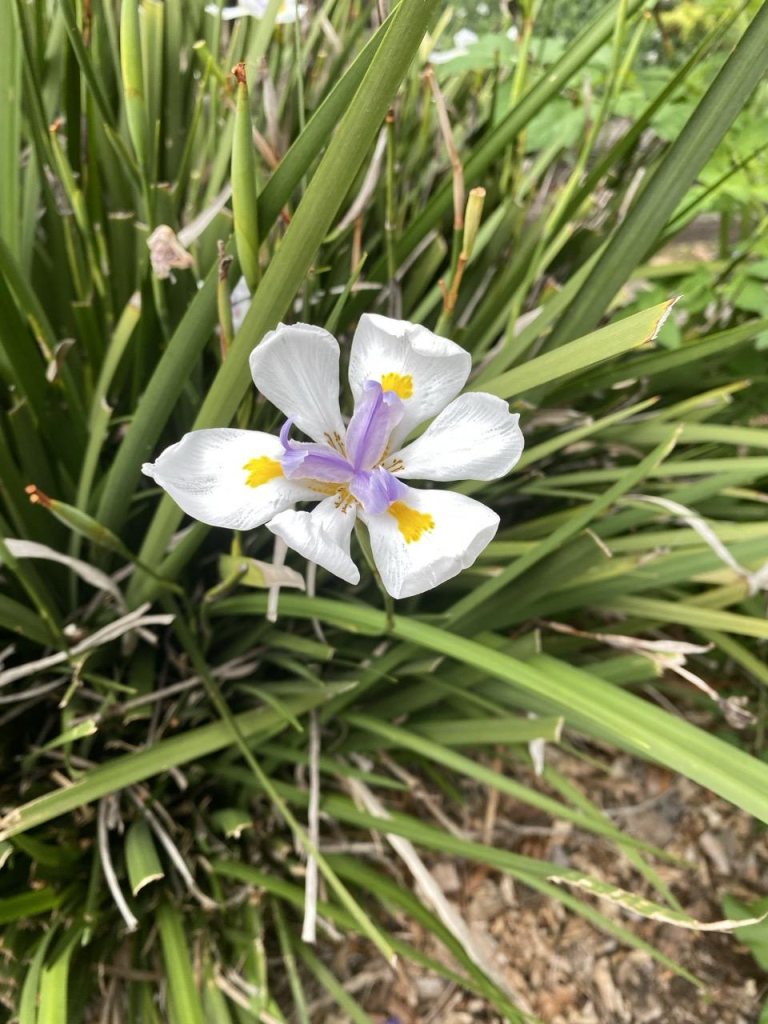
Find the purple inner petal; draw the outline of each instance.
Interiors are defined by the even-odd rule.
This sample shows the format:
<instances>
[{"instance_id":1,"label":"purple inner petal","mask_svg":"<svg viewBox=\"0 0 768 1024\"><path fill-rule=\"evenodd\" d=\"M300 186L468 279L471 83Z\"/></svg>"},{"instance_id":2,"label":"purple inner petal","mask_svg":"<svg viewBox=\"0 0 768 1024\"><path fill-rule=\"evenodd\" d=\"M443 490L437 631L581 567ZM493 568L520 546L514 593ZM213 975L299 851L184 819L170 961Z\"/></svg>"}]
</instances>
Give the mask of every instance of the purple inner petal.
<instances>
[{"instance_id":1,"label":"purple inner petal","mask_svg":"<svg viewBox=\"0 0 768 1024\"><path fill-rule=\"evenodd\" d=\"M389 472L382 469L370 471L356 471L348 486L350 492L361 504L365 512L371 515L377 515L386 511L393 502L402 498L407 492L407 487Z\"/></svg>"},{"instance_id":2,"label":"purple inner petal","mask_svg":"<svg viewBox=\"0 0 768 1024\"><path fill-rule=\"evenodd\" d=\"M347 459L328 445L311 442L299 442L289 439L293 418L287 420L279 433L284 452L280 460L285 476L292 479L307 478L331 483L346 484L351 494L358 500L367 514L376 515L386 511L390 505L406 493L406 486L390 473L380 468L374 468L385 454L391 433L401 420L404 411L401 399L392 392L384 392L380 384L374 381L366 381L347 431Z\"/></svg>"},{"instance_id":3,"label":"purple inner petal","mask_svg":"<svg viewBox=\"0 0 768 1024\"><path fill-rule=\"evenodd\" d=\"M347 451L355 471L370 470L379 462L386 450L392 430L399 424L404 412L402 401L394 392L389 391L384 393L380 383L370 380L364 383L362 396L357 404L347 430Z\"/></svg>"},{"instance_id":4,"label":"purple inner petal","mask_svg":"<svg viewBox=\"0 0 768 1024\"><path fill-rule=\"evenodd\" d=\"M289 434L294 418L289 418L280 430L280 439L284 449L284 453L280 460L285 476L290 479L299 478L308 478L326 482L347 483L353 474L353 468L346 459L328 446L312 442L298 442L290 440Z\"/></svg>"},{"instance_id":5,"label":"purple inner petal","mask_svg":"<svg viewBox=\"0 0 768 1024\"><path fill-rule=\"evenodd\" d=\"M295 443L290 440L289 434L295 420L295 416L290 416L284 423L279 433L279 438L281 443L286 451L289 451Z\"/></svg>"},{"instance_id":6,"label":"purple inner petal","mask_svg":"<svg viewBox=\"0 0 768 1024\"><path fill-rule=\"evenodd\" d=\"M320 445L307 445L307 448L293 448L284 454L280 460L285 476L290 479L299 478L308 478L327 482L346 483L352 475L353 471L351 466L341 456L336 454ZM306 450L314 447L316 451Z\"/></svg>"}]
</instances>

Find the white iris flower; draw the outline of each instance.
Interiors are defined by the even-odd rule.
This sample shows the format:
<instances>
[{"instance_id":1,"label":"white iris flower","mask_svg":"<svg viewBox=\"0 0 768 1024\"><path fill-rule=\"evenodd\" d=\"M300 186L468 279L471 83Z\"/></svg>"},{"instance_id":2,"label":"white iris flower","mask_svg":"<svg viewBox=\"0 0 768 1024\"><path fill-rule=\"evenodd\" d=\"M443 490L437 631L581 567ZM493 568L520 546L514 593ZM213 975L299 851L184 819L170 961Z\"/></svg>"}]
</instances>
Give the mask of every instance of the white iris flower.
<instances>
[{"instance_id":1,"label":"white iris flower","mask_svg":"<svg viewBox=\"0 0 768 1024\"><path fill-rule=\"evenodd\" d=\"M404 480L494 480L508 473L520 457L524 443L517 419L503 399L484 393L459 394L471 371L471 357L462 347L420 326L367 313L360 320L350 352L349 383L356 406L346 426L339 407L339 344L325 329L305 324L281 325L256 347L250 357L251 372L258 390L288 417L279 435L223 427L190 432L143 468L192 517L210 525L245 531L264 525L297 552L353 585L361 576L350 556L350 535L358 515L368 529L374 559L386 590L395 598L406 598L434 588L473 564L498 530L499 516L467 495L444 490L411 488ZM403 444L409 433L429 419L433 423L410 444ZM294 510L297 502L319 502L311 512ZM289 435L294 427L313 440L300 442Z\"/></svg>"},{"instance_id":2,"label":"white iris flower","mask_svg":"<svg viewBox=\"0 0 768 1024\"><path fill-rule=\"evenodd\" d=\"M469 52L469 48L478 41L479 37L474 31L465 28L460 30L453 36L454 47L444 51L433 51L429 57L429 62L433 64L443 64L462 56L466 56Z\"/></svg>"},{"instance_id":3,"label":"white iris flower","mask_svg":"<svg viewBox=\"0 0 768 1024\"><path fill-rule=\"evenodd\" d=\"M236 6L221 8L221 18L226 21L248 16L260 19L264 17L268 6L268 0L241 0ZM284 0L279 9L276 19L276 24L288 24L293 23L298 19L302 19L308 11L306 5L290 0ZM206 12L215 16L219 16L220 10L218 4L210 2L205 8Z\"/></svg>"}]
</instances>

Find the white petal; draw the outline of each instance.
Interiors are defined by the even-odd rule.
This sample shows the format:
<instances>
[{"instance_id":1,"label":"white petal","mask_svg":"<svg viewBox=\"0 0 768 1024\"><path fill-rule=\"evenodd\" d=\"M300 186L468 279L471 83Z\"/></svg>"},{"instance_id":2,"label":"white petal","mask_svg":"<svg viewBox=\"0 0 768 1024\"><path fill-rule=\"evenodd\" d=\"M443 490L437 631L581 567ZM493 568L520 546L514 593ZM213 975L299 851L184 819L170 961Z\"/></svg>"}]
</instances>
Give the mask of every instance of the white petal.
<instances>
[{"instance_id":1,"label":"white petal","mask_svg":"<svg viewBox=\"0 0 768 1024\"><path fill-rule=\"evenodd\" d=\"M232 315L233 329L235 333L240 329L250 308L252 299L251 295L244 277L241 276L235 287L232 291L230 297L232 309Z\"/></svg>"},{"instance_id":2,"label":"white petal","mask_svg":"<svg viewBox=\"0 0 768 1024\"><path fill-rule=\"evenodd\" d=\"M233 20L237 18L250 15L252 13L246 7L240 5L233 7L226 7L221 10L221 18L225 21ZM219 16L219 6L215 3L211 3L205 6L205 11L214 16Z\"/></svg>"},{"instance_id":3,"label":"white petal","mask_svg":"<svg viewBox=\"0 0 768 1024\"><path fill-rule=\"evenodd\" d=\"M288 326L280 324L276 330L267 334L250 355L250 366L253 379L260 392L289 418L293 417L298 428L318 442L326 442L336 434L344 438L344 427L339 407L339 345L325 329L305 324Z\"/></svg>"},{"instance_id":4,"label":"white petal","mask_svg":"<svg viewBox=\"0 0 768 1024\"><path fill-rule=\"evenodd\" d=\"M410 597L436 587L469 567L492 539L498 529L499 517L490 508L467 496L452 492L436 490L417 490L409 487L401 502L395 502L386 513L371 517L359 513L368 527L374 559L386 589L395 598Z\"/></svg>"},{"instance_id":5,"label":"white petal","mask_svg":"<svg viewBox=\"0 0 768 1024\"><path fill-rule=\"evenodd\" d=\"M286 479L278 462L283 450L278 437L262 432L223 428L216 428L190 432L162 453L154 464L145 464L141 469L164 488L188 515L210 525L245 531L263 524L284 509L301 500L317 500L319 495L300 482ZM252 461L258 464L247 468Z\"/></svg>"},{"instance_id":6,"label":"white petal","mask_svg":"<svg viewBox=\"0 0 768 1024\"><path fill-rule=\"evenodd\" d=\"M314 562L351 584L357 584L360 579L359 571L350 557L350 535L355 521L355 512L352 506L343 511L339 508L335 497L329 497L322 501L311 513L288 510L281 513L267 524L267 528L281 538L293 549L309 560Z\"/></svg>"},{"instance_id":7,"label":"white petal","mask_svg":"<svg viewBox=\"0 0 768 1024\"><path fill-rule=\"evenodd\" d=\"M276 24L293 24L297 19L302 20L307 12L307 6L301 3L297 4L291 0L287 0L283 8L278 14L276 20Z\"/></svg>"},{"instance_id":8,"label":"white petal","mask_svg":"<svg viewBox=\"0 0 768 1024\"><path fill-rule=\"evenodd\" d=\"M471 368L470 354L453 342L434 334L424 327L374 314L364 314L361 318L353 340L350 357L349 380L355 401L361 396L365 380L375 380L387 388L388 383L399 382L400 386L394 388L403 400L405 410L403 418L393 437L396 443L405 438L415 426L439 413L463 388Z\"/></svg>"},{"instance_id":9,"label":"white petal","mask_svg":"<svg viewBox=\"0 0 768 1024\"><path fill-rule=\"evenodd\" d=\"M386 466L399 477L441 481L464 480L491 480L504 476L517 462L523 450L524 440L518 423L519 415L510 413L508 403L499 397L483 393L467 393L457 398L439 414L423 435L387 460Z\"/></svg>"},{"instance_id":10,"label":"white petal","mask_svg":"<svg viewBox=\"0 0 768 1024\"><path fill-rule=\"evenodd\" d=\"M459 57L466 55L466 50L462 48L452 48L444 51L434 51L430 54L428 59L430 63L437 65L447 63Z\"/></svg>"},{"instance_id":11,"label":"white petal","mask_svg":"<svg viewBox=\"0 0 768 1024\"><path fill-rule=\"evenodd\" d=\"M455 45L458 47L466 48L478 41L478 34L467 28L461 28L454 36L453 40Z\"/></svg>"}]
</instances>

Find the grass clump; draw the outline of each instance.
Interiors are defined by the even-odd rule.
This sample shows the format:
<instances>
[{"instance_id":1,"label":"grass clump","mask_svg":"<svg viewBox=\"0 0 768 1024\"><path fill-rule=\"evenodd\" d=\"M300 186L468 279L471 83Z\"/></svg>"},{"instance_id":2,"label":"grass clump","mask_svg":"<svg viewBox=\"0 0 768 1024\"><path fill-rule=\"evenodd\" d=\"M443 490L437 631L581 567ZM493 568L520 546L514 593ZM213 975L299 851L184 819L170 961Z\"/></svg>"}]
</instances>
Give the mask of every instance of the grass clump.
<instances>
[{"instance_id":1,"label":"grass clump","mask_svg":"<svg viewBox=\"0 0 768 1024\"><path fill-rule=\"evenodd\" d=\"M763 362L768 326L762 126L765 122L768 7L704 4L692 30L634 0L599 5L577 35L559 30L549 1L522 3L517 20L482 16L480 37L455 40L459 17L433 0L403 0L388 14L360 0L324 0L297 21L279 0L233 20L195 0L15 0L0 7L0 630L0 724L3 758L0 906L5 961L1 1012L8 1021L309 1021L320 990L352 1021L372 1020L325 956L338 936L362 936L370 953L431 969L481 999L491 1019L526 1020L529 1007L493 970L428 872L432 855L462 859L505 874L701 985L614 910L700 929L662 879L667 852L631 836L547 764L547 751L562 743L586 758L622 750L703 785L759 821L768 821L765 751L766 376ZM326 325L346 345L364 310L412 320L454 338L473 356L472 386L502 397L521 415L527 448L512 477L460 487L499 511L502 529L473 567L434 592L385 607L371 570L354 590L322 572L306 594L298 559L282 571L277 622L268 616L273 537L263 530L236 537L184 522L177 506L140 478L141 464L190 428L231 424L273 431L277 412L250 392L248 353L280 319ZM565 820L633 860L637 891L461 831L455 821L466 789L498 791L551 820ZM401 937L399 914L435 935L447 952L437 961ZM354 856L373 836L380 855Z\"/></svg>"}]
</instances>

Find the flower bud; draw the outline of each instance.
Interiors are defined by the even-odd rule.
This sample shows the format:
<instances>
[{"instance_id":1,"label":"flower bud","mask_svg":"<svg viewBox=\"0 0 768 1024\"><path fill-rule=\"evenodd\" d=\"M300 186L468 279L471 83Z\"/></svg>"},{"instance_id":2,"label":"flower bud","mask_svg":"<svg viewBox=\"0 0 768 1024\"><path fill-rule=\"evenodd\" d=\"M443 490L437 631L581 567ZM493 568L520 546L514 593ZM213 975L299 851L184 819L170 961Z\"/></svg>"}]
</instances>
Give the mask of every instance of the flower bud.
<instances>
[{"instance_id":1,"label":"flower bud","mask_svg":"<svg viewBox=\"0 0 768 1024\"><path fill-rule=\"evenodd\" d=\"M462 252L468 261L472 253L481 221L486 192L483 187L475 187L469 193L466 208Z\"/></svg>"},{"instance_id":2,"label":"flower bud","mask_svg":"<svg viewBox=\"0 0 768 1024\"><path fill-rule=\"evenodd\" d=\"M232 68L237 82L237 95L231 163L231 175L235 241L240 264L249 289L253 294L260 281L258 209L256 181L256 166L245 64L241 63Z\"/></svg>"},{"instance_id":3,"label":"flower bud","mask_svg":"<svg viewBox=\"0 0 768 1024\"><path fill-rule=\"evenodd\" d=\"M92 517L76 507L50 497L34 485L30 484L24 488L32 504L37 504L49 511L57 519L74 532L100 547L113 551L132 561L133 556L118 537Z\"/></svg>"}]
</instances>

